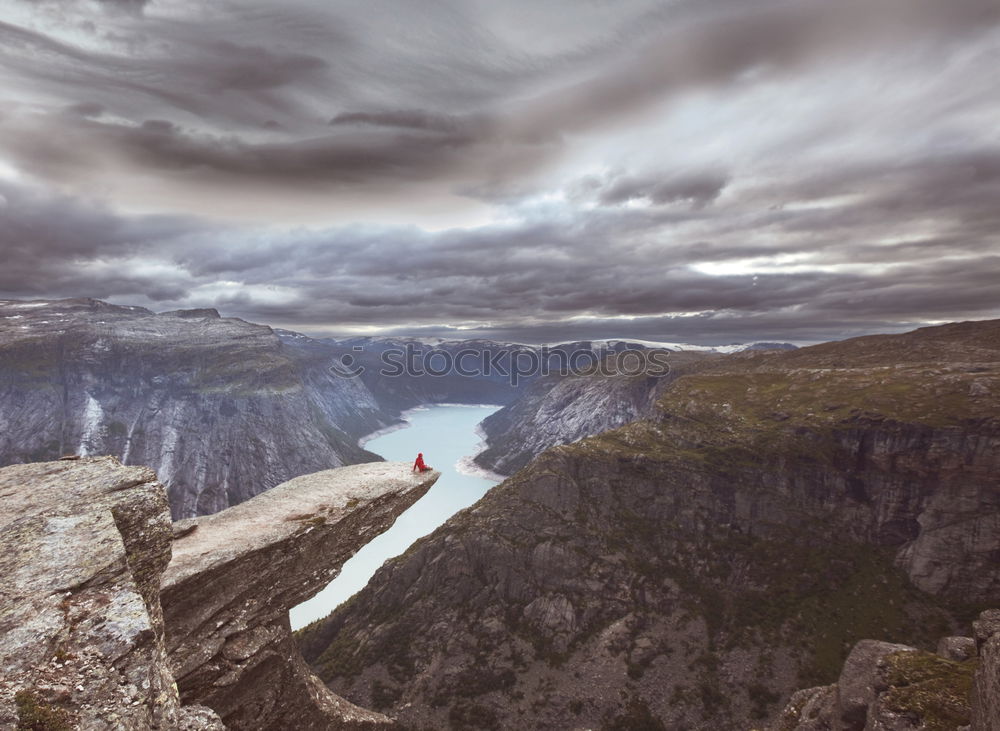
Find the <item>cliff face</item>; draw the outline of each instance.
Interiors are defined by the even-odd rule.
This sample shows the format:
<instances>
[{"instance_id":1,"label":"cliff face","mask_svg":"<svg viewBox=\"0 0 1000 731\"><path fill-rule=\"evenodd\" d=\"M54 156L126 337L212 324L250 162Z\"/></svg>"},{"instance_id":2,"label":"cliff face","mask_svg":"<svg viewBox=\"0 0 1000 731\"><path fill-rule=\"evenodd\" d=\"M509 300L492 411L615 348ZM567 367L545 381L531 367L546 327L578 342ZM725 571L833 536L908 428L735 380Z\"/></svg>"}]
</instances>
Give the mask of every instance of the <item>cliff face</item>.
<instances>
[{"instance_id":1,"label":"cliff face","mask_svg":"<svg viewBox=\"0 0 1000 731\"><path fill-rule=\"evenodd\" d=\"M679 378L662 391L655 417L573 444L550 450L398 559L387 563L363 592L300 638L304 656L333 689L354 701L390 711L414 726L565 728L566 719L581 727L628 728L658 719L669 728L743 728L772 719L793 689L836 681L850 645L865 638L927 646L969 616L973 605L1000 601L1000 527L996 502L1000 469L1000 322L930 328L901 336L865 338L780 354L747 353Z\"/></svg>"},{"instance_id":2,"label":"cliff face","mask_svg":"<svg viewBox=\"0 0 1000 731\"><path fill-rule=\"evenodd\" d=\"M183 709L168 667L159 594L160 578L171 556L171 525L165 494L154 473L144 467L123 467L110 457L91 460L20 465L0 469L0 706L0 727L12 728L89 729L211 728L213 714L205 709Z\"/></svg>"},{"instance_id":3,"label":"cliff face","mask_svg":"<svg viewBox=\"0 0 1000 731\"><path fill-rule=\"evenodd\" d=\"M127 464L151 465L167 488L174 518L216 513L295 476L331 467L378 459L357 446L358 438L397 421L400 411L424 403L514 403L536 377L529 372L513 385L509 373L515 355L537 347L481 341L424 342L388 339L321 340L221 316L212 308L155 313L142 308L117 306L89 298L45 302L0 301L0 465L59 458L66 454L111 454ZM499 471L513 471L545 448L617 426L645 414L655 395L656 382L571 381L549 384L487 427L492 449L479 462ZM618 342L578 342L561 346L568 353L588 354L592 361L633 344ZM414 360L415 372L390 373L408 351L426 355L434 350L439 356ZM360 378L343 377L330 370L344 362L365 368ZM468 354L460 365L470 372L463 376L454 366L461 353ZM433 371L450 362L453 366L443 375ZM387 350L397 354L383 361Z\"/></svg>"},{"instance_id":4,"label":"cliff face","mask_svg":"<svg viewBox=\"0 0 1000 731\"><path fill-rule=\"evenodd\" d=\"M0 464L54 459L64 454L111 454L128 464L149 464L167 487L174 517L211 513L247 499L294 476L336 466L377 459L357 447L357 438L391 421L394 415L383 411L362 382L330 375L326 363L284 346L270 328L219 316L215 311L203 310L156 314L140 308L120 307L93 300L67 300L52 302L0 302Z\"/></svg>"},{"instance_id":5,"label":"cliff face","mask_svg":"<svg viewBox=\"0 0 1000 731\"><path fill-rule=\"evenodd\" d=\"M278 330L278 334L290 346L324 354L328 361L345 362L363 369L360 378L385 409L400 411L425 403L462 403L511 405L510 418L487 430L490 439L498 438L496 455L513 454L516 447L532 457L549 446L580 438L623 424L646 412L653 387L663 379L631 379L632 383L618 383L629 379L616 375L613 384L610 378L568 379L550 399L545 396L561 379L543 377L543 373L558 373L561 366L581 375L602 361L611 361L625 353L671 352L671 363L683 369L688 363L716 355L764 348L795 349L793 345L776 343L724 346L718 348L619 340L579 341L546 346L498 342L482 339L462 340L390 338L311 339L298 333ZM575 390L588 391L598 407L607 407L607 414L590 414L586 408L587 394L572 395ZM538 412L566 421L561 434ZM578 398L582 407L577 415L558 407ZM610 398L602 391L615 390L620 398ZM507 426L518 430L518 434L507 434ZM492 469L500 465L482 464Z\"/></svg>"},{"instance_id":6,"label":"cliff face","mask_svg":"<svg viewBox=\"0 0 1000 731\"><path fill-rule=\"evenodd\" d=\"M663 375L651 376L617 373L614 356L604 358L605 371L562 376L552 376L535 381L513 402L486 418L480 425L488 447L475 458L476 464L501 475L512 474L550 447L568 443L612 429L653 414L658 396L666 386L681 375L715 359L712 355L701 353L671 353L666 357L671 369Z\"/></svg>"},{"instance_id":7,"label":"cliff face","mask_svg":"<svg viewBox=\"0 0 1000 731\"><path fill-rule=\"evenodd\" d=\"M975 644L979 659L972 696L972 731L989 731L1000 727L1000 610L994 609L983 613L974 625Z\"/></svg>"},{"instance_id":8,"label":"cliff face","mask_svg":"<svg viewBox=\"0 0 1000 731\"><path fill-rule=\"evenodd\" d=\"M287 609L322 589L349 556L386 527L434 483L438 473L411 475L408 464L374 463L302 476L216 516L171 524L164 489L148 467L125 467L112 457L9 466L0 473L0 727L62 729L209 729L236 728L372 728L390 725L384 716L356 707L333 694L310 673L291 640Z\"/></svg>"},{"instance_id":9,"label":"cliff face","mask_svg":"<svg viewBox=\"0 0 1000 731\"><path fill-rule=\"evenodd\" d=\"M413 475L408 464L379 463L347 467L298 477L251 500L217 514L178 523L173 558L163 578L162 595L170 663L184 702L213 707L233 729L322 728L334 720L362 725L389 725L384 717L356 707L333 695L305 666L290 634L288 611L326 586L339 572L341 565L366 543L389 527L398 515L423 495L440 475L437 471Z\"/></svg>"},{"instance_id":10,"label":"cliff face","mask_svg":"<svg viewBox=\"0 0 1000 731\"><path fill-rule=\"evenodd\" d=\"M501 475L512 475L548 448L577 441L655 414L657 398L668 385L679 377L717 364L722 356L766 350L796 350L795 346L785 343L758 343L715 348L681 345L671 345L614 340L567 343L552 349L552 353L561 352L566 356L565 362L580 363L572 354L592 353L592 368L576 368L575 374L549 376L532 381L516 399L483 421L481 427L487 447L474 459L479 466ZM650 369L638 375L637 357L646 359ZM663 362L670 366L664 371L660 366ZM551 363L560 363L554 354Z\"/></svg>"},{"instance_id":11,"label":"cliff face","mask_svg":"<svg viewBox=\"0 0 1000 731\"><path fill-rule=\"evenodd\" d=\"M973 713L971 689L977 666L975 644L969 637L947 637L940 642L937 653L922 651L910 646L865 640L855 645L847 659L836 684L796 692L773 726L773 731L944 731L970 727ZM977 731L987 731L995 726L972 726Z\"/></svg>"}]
</instances>

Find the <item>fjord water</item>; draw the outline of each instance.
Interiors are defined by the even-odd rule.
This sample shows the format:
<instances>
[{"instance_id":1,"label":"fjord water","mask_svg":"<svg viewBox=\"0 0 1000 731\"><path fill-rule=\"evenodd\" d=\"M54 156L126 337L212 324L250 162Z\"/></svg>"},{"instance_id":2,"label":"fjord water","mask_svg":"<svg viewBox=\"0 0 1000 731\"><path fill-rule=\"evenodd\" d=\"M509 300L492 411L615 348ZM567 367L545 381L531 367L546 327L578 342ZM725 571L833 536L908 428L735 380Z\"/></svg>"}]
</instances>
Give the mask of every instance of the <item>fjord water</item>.
<instances>
[{"instance_id":1,"label":"fjord water","mask_svg":"<svg viewBox=\"0 0 1000 731\"><path fill-rule=\"evenodd\" d=\"M409 426L377 436L364 444L365 448L391 461L413 461L418 452L423 452L428 465L442 472L441 476L426 494L399 517L390 529L367 544L343 566L341 573L318 595L290 610L291 628L297 629L325 616L363 587L385 561L402 553L417 539L430 533L458 511L473 504L496 484L495 480L466 466L481 446L475 426L500 407L491 406L443 405L422 407L409 412L404 416Z\"/></svg>"}]
</instances>

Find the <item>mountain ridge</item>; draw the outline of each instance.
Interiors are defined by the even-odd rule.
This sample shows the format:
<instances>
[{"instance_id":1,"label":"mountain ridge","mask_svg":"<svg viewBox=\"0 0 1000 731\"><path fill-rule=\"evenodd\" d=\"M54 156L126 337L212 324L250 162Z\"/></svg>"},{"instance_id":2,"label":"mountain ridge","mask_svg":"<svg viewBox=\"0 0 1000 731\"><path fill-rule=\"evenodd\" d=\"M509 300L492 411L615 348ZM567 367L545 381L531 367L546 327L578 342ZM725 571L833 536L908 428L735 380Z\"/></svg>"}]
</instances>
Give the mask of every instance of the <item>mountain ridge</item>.
<instances>
[{"instance_id":1,"label":"mountain ridge","mask_svg":"<svg viewBox=\"0 0 1000 731\"><path fill-rule=\"evenodd\" d=\"M127 463L153 465L168 488L174 517L216 512L301 473L378 458L357 447L357 438L392 421L394 414L383 410L362 383L329 374L325 363L312 361L285 347L270 328L201 311L159 314L141 308L112 305L95 300L83 299L32 303L0 303L0 464L54 459L65 454L113 454Z\"/></svg>"},{"instance_id":2,"label":"mountain ridge","mask_svg":"<svg viewBox=\"0 0 1000 731\"><path fill-rule=\"evenodd\" d=\"M783 353L756 352L721 358L673 381L659 397L656 415L572 444L552 448L377 573L370 585L332 615L299 633L303 655L336 692L401 717L410 727L493 728L562 728L565 718L582 727L624 728L629 719L652 717L672 728L741 728L775 719L786 697L799 688L836 680L851 644L869 638L929 647L942 635L965 629L979 611L1000 601L1000 573L992 557L1000 553L1000 514L996 476L1000 471L1000 321L985 321L824 345Z\"/></svg>"}]
</instances>

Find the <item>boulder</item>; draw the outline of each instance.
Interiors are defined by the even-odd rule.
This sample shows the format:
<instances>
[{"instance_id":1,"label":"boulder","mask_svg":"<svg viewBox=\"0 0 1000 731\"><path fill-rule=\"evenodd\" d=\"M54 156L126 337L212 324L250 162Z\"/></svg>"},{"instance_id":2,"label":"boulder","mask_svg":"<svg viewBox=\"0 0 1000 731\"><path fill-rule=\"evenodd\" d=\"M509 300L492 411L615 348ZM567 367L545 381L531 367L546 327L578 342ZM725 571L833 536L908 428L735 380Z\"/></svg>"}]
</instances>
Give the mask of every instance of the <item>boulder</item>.
<instances>
[{"instance_id":1,"label":"boulder","mask_svg":"<svg viewBox=\"0 0 1000 731\"><path fill-rule=\"evenodd\" d=\"M960 662L968 660L976 656L976 646L975 639L970 637L952 636L941 638L938 644L936 651L938 655L946 659Z\"/></svg>"},{"instance_id":2,"label":"boulder","mask_svg":"<svg viewBox=\"0 0 1000 731\"><path fill-rule=\"evenodd\" d=\"M1000 609L992 609L983 612L973 626L979 662L975 675L973 694L973 708L972 727L973 731L991 731L1000 728Z\"/></svg>"},{"instance_id":3,"label":"boulder","mask_svg":"<svg viewBox=\"0 0 1000 731\"><path fill-rule=\"evenodd\" d=\"M836 718L838 722L837 728L846 731L860 731L866 727L869 707L873 705L878 695L889 687L879 666L884 658L897 652L914 651L913 647L872 640L863 640L855 645L844 664L843 669L837 684L836 699Z\"/></svg>"}]
</instances>

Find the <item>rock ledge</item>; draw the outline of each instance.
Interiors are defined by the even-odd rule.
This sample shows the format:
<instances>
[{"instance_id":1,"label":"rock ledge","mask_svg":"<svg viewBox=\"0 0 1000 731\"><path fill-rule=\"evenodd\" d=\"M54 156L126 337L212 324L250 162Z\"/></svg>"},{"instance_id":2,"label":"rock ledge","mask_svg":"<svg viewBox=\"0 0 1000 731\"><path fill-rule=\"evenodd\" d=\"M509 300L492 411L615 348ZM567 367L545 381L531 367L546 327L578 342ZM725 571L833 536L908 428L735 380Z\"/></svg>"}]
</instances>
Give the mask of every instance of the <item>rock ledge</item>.
<instances>
[{"instance_id":1,"label":"rock ledge","mask_svg":"<svg viewBox=\"0 0 1000 731\"><path fill-rule=\"evenodd\" d=\"M222 513L172 525L165 490L150 468L122 466L113 456L17 465L0 469L0 726L96 729L349 728L386 726L390 719L352 705L332 694L307 668L290 637L287 609L317 593L338 573L343 562L389 525L436 481L440 473L410 474L408 465L390 462L360 465L301 476Z\"/></svg>"}]
</instances>

